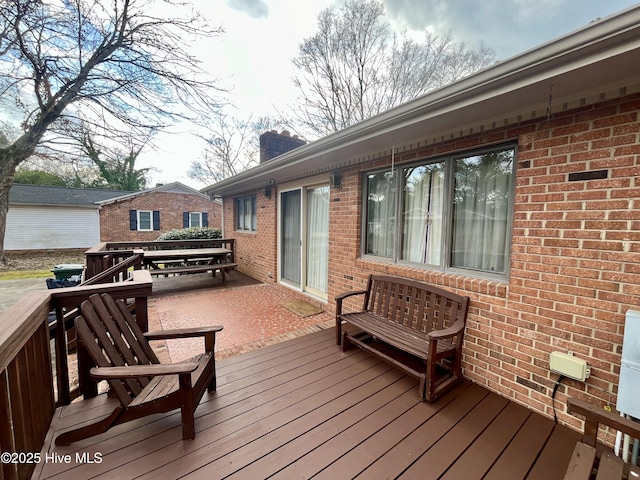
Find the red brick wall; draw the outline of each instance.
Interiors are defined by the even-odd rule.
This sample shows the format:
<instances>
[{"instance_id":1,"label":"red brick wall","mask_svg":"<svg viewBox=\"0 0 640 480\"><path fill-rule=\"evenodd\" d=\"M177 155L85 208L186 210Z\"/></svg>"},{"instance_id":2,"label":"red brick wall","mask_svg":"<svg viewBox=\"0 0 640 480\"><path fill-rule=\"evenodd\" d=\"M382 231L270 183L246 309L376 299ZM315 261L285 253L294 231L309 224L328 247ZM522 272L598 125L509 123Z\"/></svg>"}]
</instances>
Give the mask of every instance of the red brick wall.
<instances>
[{"instance_id":1,"label":"red brick wall","mask_svg":"<svg viewBox=\"0 0 640 480\"><path fill-rule=\"evenodd\" d=\"M591 365L591 377L584 383L566 379L557 396L558 405L563 405L568 395L589 395L615 406L625 311L640 307L640 94L561 113L546 119L533 120L407 151L395 156L396 164L505 141L517 141L518 151L510 275L507 281L496 281L361 258L362 172L390 163L388 157L343 170L342 190L331 190L329 290L326 310L333 311L333 297L346 290L362 288L369 272L381 272L429 282L471 297L471 305L465 338L463 367L468 378L551 417L552 413L551 394L557 378L548 368L549 351L573 352ZM225 199L226 236L235 236L246 263L239 259L242 270L264 280L263 266L275 268L276 211L274 194L266 207L258 207L258 235L235 234L233 227L233 202ZM606 170L607 179L568 181L571 173ZM576 418L564 414L562 420L578 425Z\"/></svg>"},{"instance_id":2,"label":"red brick wall","mask_svg":"<svg viewBox=\"0 0 640 480\"><path fill-rule=\"evenodd\" d=\"M235 238L235 258L238 265L238 270L266 283L274 283L277 279L277 264L276 260L277 242L276 234L277 230L277 189L272 187L270 198L264 195L264 191L239 194L235 197L226 197L223 202L224 214L224 222L223 237L228 238ZM256 194L257 232L236 231L236 223L234 199L252 194Z\"/></svg>"},{"instance_id":3,"label":"red brick wall","mask_svg":"<svg viewBox=\"0 0 640 480\"><path fill-rule=\"evenodd\" d=\"M213 202L198 195L166 192L151 192L120 201L102 206L100 213L100 236L102 242L117 241L149 241L157 239L159 235L170 230L183 228L183 212L208 212L208 218L209 226L213 228L220 228L222 222L221 207L219 203ZM134 231L129 228L129 210L155 210L160 211L160 231Z\"/></svg>"}]
</instances>

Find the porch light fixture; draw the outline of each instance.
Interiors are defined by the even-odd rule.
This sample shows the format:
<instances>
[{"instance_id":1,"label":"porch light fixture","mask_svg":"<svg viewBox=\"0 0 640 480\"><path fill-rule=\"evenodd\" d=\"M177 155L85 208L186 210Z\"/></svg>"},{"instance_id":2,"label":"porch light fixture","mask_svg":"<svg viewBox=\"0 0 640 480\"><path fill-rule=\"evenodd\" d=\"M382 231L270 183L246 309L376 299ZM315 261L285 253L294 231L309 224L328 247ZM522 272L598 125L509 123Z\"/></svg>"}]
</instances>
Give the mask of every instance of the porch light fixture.
<instances>
[{"instance_id":1,"label":"porch light fixture","mask_svg":"<svg viewBox=\"0 0 640 480\"><path fill-rule=\"evenodd\" d=\"M264 187L263 192L264 196L268 199L272 198L271 197L271 185Z\"/></svg>"},{"instance_id":2,"label":"porch light fixture","mask_svg":"<svg viewBox=\"0 0 640 480\"><path fill-rule=\"evenodd\" d=\"M342 176L339 172L335 171L334 171L329 174L329 180L330 186L336 189L340 189L342 188L341 179L342 181Z\"/></svg>"}]
</instances>

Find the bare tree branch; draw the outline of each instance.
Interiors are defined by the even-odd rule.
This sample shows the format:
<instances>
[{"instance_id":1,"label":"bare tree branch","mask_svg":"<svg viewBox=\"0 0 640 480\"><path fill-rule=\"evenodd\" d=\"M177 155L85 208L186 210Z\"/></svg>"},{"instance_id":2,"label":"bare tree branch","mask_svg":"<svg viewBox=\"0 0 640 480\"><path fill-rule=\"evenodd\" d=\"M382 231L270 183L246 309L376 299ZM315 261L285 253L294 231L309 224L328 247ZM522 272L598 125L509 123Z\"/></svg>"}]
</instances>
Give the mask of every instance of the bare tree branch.
<instances>
[{"instance_id":1,"label":"bare tree branch","mask_svg":"<svg viewBox=\"0 0 640 480\"><path fill-rule=\"evenodd\" d=\"M317 33L303 41L293 62L298 72L293 83L299 92L299 97L291 113L294 122L315 136L324 136L361 121L488 66L494 62L495 52L484 45L477 51L469 49L468 45L454 42L451 34L439 37L426 32L424 42L419 43L409 38L406 33L393 34L389 25L384 19L384 6L379 0L348 0L341 9L328 8L319 14Z\"/></svg>"},{"instance_id":2,"label":"bare tree branch","mask_svg":"<svg viewBox=\"0 0 640 480\"><path fill-rule=\"evenodd\" d=\"M193 161L188 172L189 177L206 185L210 185L255 166L259 160L259 135L282 125L271 117L261 117L255 120L251 117L245 120L230 116L220 111L218 115L214 116L208 130L212 135L205 139L208 144L202 159Z\"/></svg>"},{"instance_id":3,"label":"bare tree branch","mask_svg":"<svg viewBox=\"0 0 640 480\"><path fill-rule=\"evenodd\" d=\"M156 131L180 119L198 123L209 116L219 106L217 81L208 77L197 58L190 53L190 39L215 36L221 29L213 29L185 2L178 0L155 1L151 0L4 0L0 13L0 107L21 129L21 134L8 145L0 146L0 259L4 259L3 244L9 191L18 165L34 154L45 153L55 146L54 138L66 136L77 123L76 118L84 118L115 135L138 135Z\"/></svg>"}]
</instances>

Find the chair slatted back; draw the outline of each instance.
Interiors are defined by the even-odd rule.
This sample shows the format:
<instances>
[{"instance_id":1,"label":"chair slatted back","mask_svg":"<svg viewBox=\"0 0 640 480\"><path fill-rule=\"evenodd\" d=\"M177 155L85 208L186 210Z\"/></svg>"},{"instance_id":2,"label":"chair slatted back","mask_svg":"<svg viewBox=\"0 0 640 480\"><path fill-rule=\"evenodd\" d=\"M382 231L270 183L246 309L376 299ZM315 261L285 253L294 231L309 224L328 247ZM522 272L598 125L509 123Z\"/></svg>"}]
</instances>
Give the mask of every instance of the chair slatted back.
<instances>
[{"instance_id":1,"label":"chair slatted back","mask_svg":"<svg viewBox=\"0 0 640 480\"><path fill-rule=\"evenodd\" d=\"M123 300L114 301L112 297L107 294L95 294L81 304L80 310L82 315L76 319L76 326L78 335L97 367L158 364L159 360L149 345L136 321L132 316ZM138 377L122 380L109 380L110 386L121 402L126 406L148 384L151 379L147 377Z\"/></svg>"},{"instance_id":2,"label":"chair slatted back","mask_svg":"<svg viewBox=\"0 0 640 480\"><path fill-rule=\"evenodd\" d=\"M451 326L456 320L465 318L468 305L468 298L428 284L398 277L394 277L371 275L369 279L369 294L365 300L364 309L407 327L425 334Z\"/></svg>"}]
</instances>

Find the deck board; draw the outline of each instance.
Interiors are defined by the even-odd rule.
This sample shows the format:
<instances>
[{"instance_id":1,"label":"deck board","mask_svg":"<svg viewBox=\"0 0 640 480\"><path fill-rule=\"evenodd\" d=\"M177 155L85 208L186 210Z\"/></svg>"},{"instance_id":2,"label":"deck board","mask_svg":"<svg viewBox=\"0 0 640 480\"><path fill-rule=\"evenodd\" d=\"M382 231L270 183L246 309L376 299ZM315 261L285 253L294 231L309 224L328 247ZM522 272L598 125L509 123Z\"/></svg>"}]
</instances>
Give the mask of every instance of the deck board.
<instances>
[{"instance_id":1,"label":"deck board","mask_svg":"<svg viewBox=\"0 0 640 480\"><path fill-rule=\"evenodd\" d=\"M489 394L473 407L460 403L447 414L443 408L443 415L434 416L392 450L368 468L359 478L367 479L384 478L405 478L438 479L460 454L462 449L466 447L507 404L507 400L494 394ZM422 453L426 446L427 451Z\"/></svg>"},{"instance_id":2,"label":"deck board","mask_svg":"<svg viewBox=\"0 0 640 480\"><path fill-rule=\"evenodd\" d=\"M550 436L527 477L528 480L546 480L561 479L568 465L568 460L571 456L575 445L582 435L577 432L568 429L558 428L554 428ZM558 470L561 470L562 475L558 475Z\"/></svg>"},{"instance_id":3,"label":"deck board","mask_svg":"<svg viewBox=\"0 0 640 480\"><path fill-rule=\"evenodd\" d=\"M529 416L501 455L486 475L484 480L500 480L513 476L513 478L525 478L531 467L534 463L540 451L544 446L552 432L554 425L551 420L529 412Z\"/></svg>"},{"instance_id":4,"label":"deck board","mask_svg":"<svg viewBox=\"0 0 640 480\"><path fill-rule=\"evenodd\" d=\"M387 469L393 468L395 462L403 462L409 455L415 458L436 442L452 425L464 416L469 409L490 392L479 387L473 386L461 396L443 396L435 402L430 404L417 402L414 407L390 423L330 465L318 475L318 478L330 479L341 478L355 478L376 462L381 469L388 465ZM401 443L406 444L406 448L401 449L396 447ZM411 440L405 440L410 436ZM371 471L374 477L375 473Z\"/></svg>"},{"instance_id":5,"label":"deck board","mask_svg":"<svg viewBox=\"0 0 640 480\"><path fill-rule=\"evenodd\" d=\"M467 480L482 479L505 449L529 416L529 411L525 408L514 403L509 403L499 414L496 418L476 439L447 471L441 478L445 480L452 480L463 479Z\"/></svg>"},{"instance_id":6,"label":"deck board","mask_svg":"<svg viewBox=\"0 0 640 480\"><path fill-rule=\"evenodd\" d=\"M324 478L332 480L346 478L495 478L551 480L562 477L578 434L466 380L434 403L421 403L416 391L416 380L363 351L352 349L344 353L335 346L334 331L326 330L217 362L218 390L213 394L206 394L196 412L196 439L182 442L179 411L151 416L118 426L103 434L67 447L46 446L42 453L72 454L71 464L51 463L39 465L34 478L82 479L87 478L239 478ZM108 399L103 395L89 401L75 403L57 411L57 417L48 436L51 441L62 430L107 412ZM80 464L75 462L76 454L102 454L102 463Z\"/></svg>"}]
</instances>

